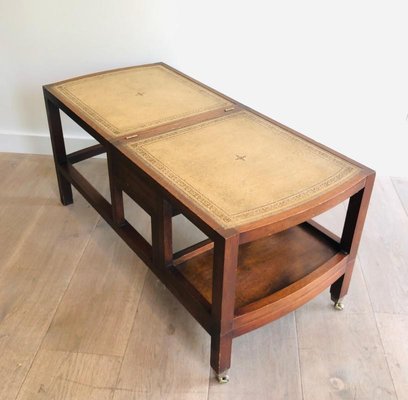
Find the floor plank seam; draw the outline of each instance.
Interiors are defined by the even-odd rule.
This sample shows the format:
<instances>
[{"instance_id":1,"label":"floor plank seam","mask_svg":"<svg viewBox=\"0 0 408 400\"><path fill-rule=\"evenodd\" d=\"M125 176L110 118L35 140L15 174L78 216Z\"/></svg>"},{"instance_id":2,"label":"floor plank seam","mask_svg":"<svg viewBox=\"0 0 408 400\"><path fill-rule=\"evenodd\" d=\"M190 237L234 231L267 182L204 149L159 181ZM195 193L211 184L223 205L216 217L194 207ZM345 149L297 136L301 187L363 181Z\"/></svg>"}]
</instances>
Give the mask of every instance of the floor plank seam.
<instances>
[{"instance_id":1,"label":"floor plank seam","mask_svg":"<svg viewBox=\"0 0 408 400\"><path fill-rule=\"evenodd\" d=\"M374 312L373 314L377 331L381 344L383 352L387 367L393 387L396 399L398 400L398 393L396 389L396 387L389 363L388 357L384 346L383 339L378 326L378 322L376 313Z\"/></svg>"},{"instance_id":2,"label":"floor plank seam","mask_svg":"<svg viewBox=\"0 0 408 400\"><path fill-rule=\"evenodd\" d=\"M393 178L390 178L391 180L392 185L395 191L401 205L404 211L408 219L408 209L406 209L403 201L396 186Z\"/></svg>"},{"instance_id":3,"label":"floor plank seam","mask_svg":"<svg viewBox=\"0 0 408 400\"><path fill-rule=\"evenodd\" d=\"M81 386L93 389L102 390L109 390L114 391L115 389L115 387L111 387L95 386L91 384L89 384L72 379L66 378L62 378L65 382L70 383Z\"/></svg>"},{"instance_id":4,"label":"floor plank seam","mask_svg":"<svg viewBox=\"0 0 408 400\"><path fill-rule=\"evenodd\" d=\"M118 388L114 387L116 388L110 389L114 391L113 395L115 396L116 392L121 392L119 391L130 393L147 393L145 394L149 393L147 391L145 392L136 392L133 390L132 389Z\"/></svg>"},{"instance_id":5,"label":"floor plank seam","mask_svg":"<svg viewBox=\"0 0 408 400\"><path fill-rule=\"evenodd\" d=\"M135 324L136 316L138 312L141 300L144 293L146 282L146 280L148 273L145 273L144 278L143 286L141 291L140 294L135 312L133 316L133 320L132 324L125 348L125 349L121 358L121 363L116 381L115 386L116 389L124 390L128 390L126 389L118 388L118 386L121 374L123 367L124 358L125 358L128 348L130 340Z\"/></svg>"},{"instance_id":6,"label":"floor plank seam","mask_svg":"<svg viewBox=\"0 0 408 400\"><path fill-rule=\"evenodd\" d=\"M394 312L378 311L379 312L375 311L374 310L374 314L382 314L396 316L408 316L408 313L402 312Z\"/></svg>"},{"instance_id":7,"label":"floor plank seam","mask_svg":"<svg viewBox=\"0 0 408 400\"><path fill-rule=\"evenodd\" d=\"M46 337L49 332L51 326L63 300L66 294L72 283L73 278L77 272L82 259L88 246L92 236L98 224L102 219L103 218L98 216L94 225L89 233L89 235L85 245L79 257L73 272L57 306L52 319L50 323L44 336L44 338ZM43 342L42 340L40 349L41 349Z\"/></svg>"},{"instance_id":8,"label":"floor plank seam","mask_svg":"<svg viewBox=\"0 0 408 400\"><path fill-rule=\"evenodd\" d=\"M44 335L32 359L28 369L16 394L15 399L15 400L18 399L21 390L24 385L28 375L31 369L35 359L42 345L42 343L45 337L48 330L48 327L47 330ZM39 216L34 221L38 221L39 217L42 213L44 208L45 208L45 205L41 205L38 214ZM20 243L24 243L23 242L26 238L28 235L24 236L23 236L22 240L18 242ZM35 225L35 223L34 222L31 226L30 232L34 229ZM11 262L10 261L18 250L16 250L11 256L9 261L7 262ZM53 317L51 320L52 321Z\"/></svg>"},{"instance_id":9,"label":"floor plank seam","mask_svg":"<svg viewBox=\"0 0 408 400\"><path fill-rule=\"evenodd\" d=\"M74 350L54 349L39 349L53 352L61 352L65 353L76 354L85 355L102 357L119 358L121 359L122 357L121 355L115 354L100 353L92 352L80 351Z\"/></svg>"},{"instance_id":10,"label":"floor plank seam","mask_svg":"<svg viewBox=\"0 0 408 400\"><path fill-rule=\"evenodd\" d=\"M390 366L388 360L387 354L386 354L382 336L379 329L378 324L376 313L374 310L373 304L369 290L364 272L364 268L363 263L360 258L361 257L357 256L357 259L361 267L361 271L364 285L370 302L371 312L373 314L374 322L375 320L375 325L382 349L382 353L384 356L388 371L393 387L396 398L398 399L398 397L395 384L394 379L392 375Z\"/></svg>"},{"instance_id":11,"label":"floor plank seam","mask_svg":"<svg viewBox=\"0 0 408 400\"><path fill-rule=\"evenodd\" d=\"M208 386L207 391L207 395L206 399L209 400L210 400L210 387L212 375L212 369L210 365L209 369Z\"/></svg>"},{"instance_id":12,"label":"floor plank seam","mask_svg":"<svg viewBox=\"0 0 408 400\"><path fill-rule=\"evenodd\" d=\"M43 214L45 206L46 205L41 205L31 224L27 227L19 238L18 243L15 245L14 250L9 256L9 257L4 263L2 267L2 271L0 272L4 273L7 269L9 265L15 257L21 250L22 246L23 246L26 239L30 237L32 232L35 228L37 224L37 222Z\"/></svg>"},{"instance_id":13,"label":"floor plank seam","mask_svg":"<svg viewBox=\"0 0 408 400\"><path fill-rule=\"evenodd\" d=\"M298 358L299 368L299 376L301 392L302 400L304 400L305 399L303 386L302 375L301 359L300 352L299 338L298 331L298 326L296 314L297 314L295 310L294 315L295 328L296 336L296 342Z\"/></svg>"},{"instance_id":14,"label":"floor plank seam","mask_svg":"<svg viewBox=\"0 0 408 400\"><path fill-rule=\"evenodd\" d=\"M29 374L36 359L39 352L42 348L45 338L47 335L57 312L68 288L70 285L75 274L77 270L81 260L88 245L92 234L96 227L101 217L98 217L92 229L89 233L88 238L78 259L76 265L67 285L61 296L61 297L54 311L53 315L51 319L48 327L33 357L29 367L25 375L21 385L16 395L15 400L17 400Z\"/></svg>"}]
</instances>

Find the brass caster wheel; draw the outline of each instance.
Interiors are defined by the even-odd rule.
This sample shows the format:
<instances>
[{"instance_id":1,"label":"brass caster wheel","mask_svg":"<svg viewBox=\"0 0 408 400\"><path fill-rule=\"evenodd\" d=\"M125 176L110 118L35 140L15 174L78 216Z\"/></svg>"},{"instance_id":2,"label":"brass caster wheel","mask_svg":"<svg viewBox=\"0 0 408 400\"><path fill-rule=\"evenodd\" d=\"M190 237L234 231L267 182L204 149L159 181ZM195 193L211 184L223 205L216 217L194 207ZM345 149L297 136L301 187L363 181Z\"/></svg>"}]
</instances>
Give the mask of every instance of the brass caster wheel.
<instances>
[{"instance_id":1,"label":"brass caster wheel","mask_svg":"<svg viewBox=\"0 0 408 400\"><path fill-rule=\"evenodd\" d=\"M218 374L217 377L218 383L223 384L225 384L229 382L229 377L228 375L224 373L225 374Z\"/></svg>"},{"instance_id":2,"label":"brass caster wheel","mask_svg":"<svg viewBox=\"0 0 408 400\"><path fill-rule=\"evenodd\" d=\"M344 309L344 304L340 301L336 301L334 305L334 308L339 311L345 310Z\"/></svg>"}]
</instances>

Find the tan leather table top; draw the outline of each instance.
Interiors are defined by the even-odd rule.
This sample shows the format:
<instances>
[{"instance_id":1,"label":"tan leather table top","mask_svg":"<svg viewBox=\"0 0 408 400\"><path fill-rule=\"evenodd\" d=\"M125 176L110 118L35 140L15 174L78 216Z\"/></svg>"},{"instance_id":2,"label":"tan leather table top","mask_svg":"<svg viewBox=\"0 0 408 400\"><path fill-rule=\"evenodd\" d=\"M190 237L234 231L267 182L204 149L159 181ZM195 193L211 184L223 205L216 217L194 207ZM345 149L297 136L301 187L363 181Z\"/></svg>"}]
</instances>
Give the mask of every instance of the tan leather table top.
<instances>
[{"instance_id":1,"label":"tan leather table top","mask_svg":"<svg viewBox=\"0 0 408 400\"><path fill-rule=\"evenodd\" d=\"M345 182L356 174L360 169L356 166L333 154L247 111L240 111L233 114L185 128L124 144L122 150L132 159L137 158L176 188L225 228L234 227L263 218L313 199Z\"/></svg>"},{"instance_id":2,"label":"tan leather table top","mask_svg":"<svg viewBox=\"0 0 408 400\"><path fill-rule=\"evenodd\" d=\"M109 141L119 140L116 145L130 158L156 173L175 190L186 196L199 208L224 228L235 227L267 217L309 201L335 188L350 179L360 171L359 167L330 152L247 110L226 114L223 109L233 108L234 103L163 65L150 65L116 70L78 78L48 86L49 91ZM220 110L225 116L182 128L148 137L142 133L135 139L125 140L126 135L163 125L214 110Z\"/></svg>"},{"instance_id":3,"label":"tan leather table top","mask_svg":"<svg viewBox=\"0 0 408 400\"><path fill-rule=\"evenodd\" d=\"M231 106L230 102L205 88L161 65L151 65L153 66L136 67L124 69L87 76L55 84L49 87L49 90L67 105L78 115L92 121L95 126L109 137L115 137L132 133L176 120L216 109Z\"/></svg>"}]
</instances>

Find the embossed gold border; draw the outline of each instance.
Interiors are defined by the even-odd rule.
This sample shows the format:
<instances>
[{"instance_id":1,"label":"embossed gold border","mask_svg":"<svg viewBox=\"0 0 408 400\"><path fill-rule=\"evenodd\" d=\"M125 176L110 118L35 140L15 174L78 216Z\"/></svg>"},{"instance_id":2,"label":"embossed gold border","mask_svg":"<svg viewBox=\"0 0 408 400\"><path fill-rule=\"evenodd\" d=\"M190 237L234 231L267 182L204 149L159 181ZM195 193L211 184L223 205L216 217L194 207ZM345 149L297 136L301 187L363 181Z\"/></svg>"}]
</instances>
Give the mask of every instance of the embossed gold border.
<instances>
[{"instance_id":1,"label":"embossed gold border","mask_svg":"<svg viewBox=\"0 0 408 400\"><path fill-rule=\"evenodd\" d=\"M202 209L210 212L213 218L225 228L229 228L252 222L260 217L264 218L298 205L305 201L313 199L316 195L336 186L351 178L360 171L358 167L315 145L247 111L241 111L236 114L222 117L191 126L127 144L127 147L140 157L144 163L151 167L168 180L173 183L175 187L183 192L197 203ZM219 123L227 119L240 117L247 118L267 127L275 134L279 135L286 140L296 142L302 142L303 149L313 154L331 161L339 166L339 171L317 184L292 195L258 207L235 214L229 214L213 202L204 194L200 192L149 152L145 146L155 142L169 140L176 136L186 134L192 130L197 131L209 125Z\"/></svg>"},{"instance_id":2,"label":"embossed gold border","mask_svg":"<svg viewBox=\"0 0 408 400\"><path fill-rule=\"evenodd\" d=\"M55 90L77 107L91 119L100 125L110 134L114 136L123 135L136 132L142 129L147 128L208 111L210 111L231 105L232 103L202 86L192 81L161 65L154 65L156 66L137 67L103 73L89 77L85 77L63 83L54 87ZM119 74L134 73L136 70L142 72L148 69L159 69L168 74L173 78L177 80L181 83L192 88L199 90L203 95L218 101L212 106L200 107L187 112L176 114L172 116L161 118L142 124L136 124L128 129L122 130L112 124L99 114L93 109L73 94L69 89L73 86L80 84L87 80L91 80L98 79L99 77Z\"/></svg>"}]
</instances>

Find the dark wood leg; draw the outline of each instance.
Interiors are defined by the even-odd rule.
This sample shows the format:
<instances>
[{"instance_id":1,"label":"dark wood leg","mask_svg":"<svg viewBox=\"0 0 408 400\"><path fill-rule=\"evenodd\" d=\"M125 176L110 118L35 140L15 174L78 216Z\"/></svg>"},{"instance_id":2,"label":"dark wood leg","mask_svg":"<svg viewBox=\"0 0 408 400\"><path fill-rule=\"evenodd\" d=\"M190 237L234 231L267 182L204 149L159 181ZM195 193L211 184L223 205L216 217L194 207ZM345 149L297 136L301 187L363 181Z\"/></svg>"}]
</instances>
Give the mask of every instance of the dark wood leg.
<instances>
[{"instance_id":1,"label":"dark wood leg","mask_svg":"<svg viewBox=\"0 0 408 400\"><path fill-rule=\"evenodd\" d=\"M230 333L223 336L217 335L213 335L211 338L211 365L217 375L217 377L220 382L227 381L229 380L227 373L231 365L232 343L232 334Z\"/></svg>"},{"instance_id":2,"label":"dark wood leg","mask_svg":"<svg viewBox=\"0 0 408 400\"><path fill-rule=\"evenodd\" d=\"M122 226L126 223L124 213L123 193L121 187L116 183L114 166L115 164L112 160L112 155L110 151L107 151L108 170L109 176L110 192L111 196L112 212L112 216L114 223L118 226Z\"/></svg>"},{"instance_id":3,"label":"dark wood leg","mask_svg":"<svg viewBox=\"0 0 408 400\"><path fill-rule=\"evenodd\" d=\"M220 238L214 242L214 260L213 275L212 298L212 309L213 331L211 338L211 366L217 374L220 382L229 381L225 374L230 367L231 363L232 337L233 320L234 316L235 292L236 276L238 259L239 235L234 235L226 239Z\"/></svg>"},{"instance_id":4,"label":"dark wood leg","mask_svg":"<svg viewBox=\"0 0 408 400\"><path fill-rule=\"evenodd\" d=\"M345 274L332 284L330 291L332 300L336 303L346 295L348 291L358 249L366 216L375 178L375 173L367 177L365 187L350 198L345 222L341 240L341 246L344 251L349 254L349 260L346 269Z\"/></svg>"},{"instance_id":5,"label":"dark wood leg","mask_svg":"<svg viewBox=\"0 0 408 400\"><path fill-rule=\"evenodd\" d=\"M62 128L59 109L55 104L45 97L45 103L52 146L57 177L61 202L64 206L73 203L73 198L71 185L67 179L61 174L59 166L61 165L68 164L64 141Z\"/></svg>"},{"instance_id":6,"label":"dark wood leg","mask_svg":"<svg viewBox=\"0 0 408 400\"><path fill-rule=\"evenodd\" d=\"M154 268L161 268L169 266L172 264L173 257L172 240L172 206L165 200L161 198L156 206L156 209L151 218L152 228L152 238L153 260L153 264Z\"/></svg>"}]
</instances>

